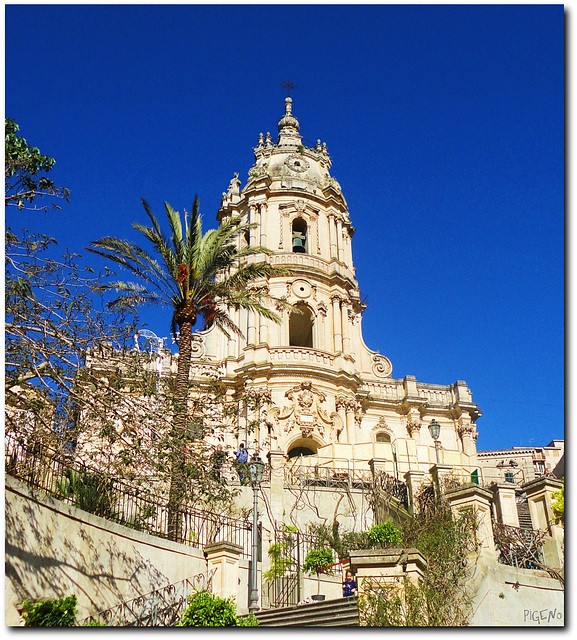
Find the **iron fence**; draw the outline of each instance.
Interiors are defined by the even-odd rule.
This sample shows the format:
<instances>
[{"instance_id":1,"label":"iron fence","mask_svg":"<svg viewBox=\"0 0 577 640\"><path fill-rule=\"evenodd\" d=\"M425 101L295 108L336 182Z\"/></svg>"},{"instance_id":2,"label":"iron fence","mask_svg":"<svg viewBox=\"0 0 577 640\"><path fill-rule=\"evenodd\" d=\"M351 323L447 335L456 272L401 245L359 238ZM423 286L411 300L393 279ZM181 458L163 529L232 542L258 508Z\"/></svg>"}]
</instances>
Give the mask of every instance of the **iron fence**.
<instances>
[{"instance_id":1,"label":"iron fence","mask_svg":"<svg viewBox=\"0 0 577 640\"><path fill-rule=\"evenodd\" d=\"M27 446L11 433L5 437L5 469L8 474L24 481L34 488L40 489L63 502L131 528L164 538L168 538L169 511L168 501L144 488L133 486L123 480L110 476L71 459L70 453L54 451L39 444ZM242 546L244 557L251 558L252 524L246 519L239 520L226 515L199 509L183 504L179 510L181 521L180 533L176 541L201 549L209 543L226 541Z\"/></svg>"},{"instance_id":2,"label":"iron fence","mask_svg":"<svg viewBox=\"0 0 577 640\"><path fill-rule=\"evenodd\" d=\"M78 626L88 626L99 625L118 627L171 627L176 625L181 618L187 605L188 597L198 590L206 589L211 591L212 579L216 569L206 574L200 573L191 578L161 588L105 610L100 611L82 620Z\"/></svg>"},{"instance_id":3,"label":"iron fence","mask_svg":"<svg viewBox=\"0 0 577 640\"><path fill-rule=\"evenodd\" d=\"M530 530L500 523L493 521L493 531L496 547L499 553L498 562L502 564L529 569L544 569L544 560L542 547L546 532L532 529Z\"/></svg>"}]
</instances>

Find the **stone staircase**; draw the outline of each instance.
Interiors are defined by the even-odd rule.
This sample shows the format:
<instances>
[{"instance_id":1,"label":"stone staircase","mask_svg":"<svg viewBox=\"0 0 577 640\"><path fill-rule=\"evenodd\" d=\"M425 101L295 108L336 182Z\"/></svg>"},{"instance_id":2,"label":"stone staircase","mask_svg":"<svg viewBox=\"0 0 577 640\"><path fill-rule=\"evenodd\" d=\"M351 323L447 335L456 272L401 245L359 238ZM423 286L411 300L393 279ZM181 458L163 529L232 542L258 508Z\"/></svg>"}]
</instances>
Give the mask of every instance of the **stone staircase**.
<instances>
[{"instance_id":1,"label":"stone staircase","mask_svg":"<svg viewBox=\"0 0 577 640\"><path fill-rule=\"evenodd\" d=\"M533 526L528 502L526 498L517 499L516 504L520 528L529 530L533 529Z\"/></svg>"},{"instance_id":2,"label":"stone staircase","mask_svg":"<svg viewBox=\"0 0 577 640\"><path fill-rule=\"evenodd\" d=\"M359 626L359 616L357 599L353 597L322 601L277 609L265 610L255 613L261 626L291 627L300 626L323 627L342 627Z\"/></svg>"}]
</instances>

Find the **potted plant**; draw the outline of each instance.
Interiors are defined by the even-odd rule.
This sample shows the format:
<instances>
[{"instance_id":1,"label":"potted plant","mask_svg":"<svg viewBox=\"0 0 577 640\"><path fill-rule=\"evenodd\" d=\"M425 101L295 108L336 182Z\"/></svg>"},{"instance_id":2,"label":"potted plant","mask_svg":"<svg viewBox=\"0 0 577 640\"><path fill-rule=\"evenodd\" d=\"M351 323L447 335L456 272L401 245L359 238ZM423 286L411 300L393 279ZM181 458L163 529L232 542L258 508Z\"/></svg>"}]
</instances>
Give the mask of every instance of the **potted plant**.
<instances>
[{"instance_id":1,"label":"potted plant","mask_svg":"<svg viewBox=\"0 0 577 640\"><path fill-rule=\"evenodd\" d=\"M334 562L332 549L322 548L324 549L313 549L308 552L303 565L303 571L311 574L316 572L318 586L317 595L312 597L313 600L320 601L324 600L325 596L320 594L320 573L332 574L332 570L329 568Z\"/></svg>"}]
</instances>

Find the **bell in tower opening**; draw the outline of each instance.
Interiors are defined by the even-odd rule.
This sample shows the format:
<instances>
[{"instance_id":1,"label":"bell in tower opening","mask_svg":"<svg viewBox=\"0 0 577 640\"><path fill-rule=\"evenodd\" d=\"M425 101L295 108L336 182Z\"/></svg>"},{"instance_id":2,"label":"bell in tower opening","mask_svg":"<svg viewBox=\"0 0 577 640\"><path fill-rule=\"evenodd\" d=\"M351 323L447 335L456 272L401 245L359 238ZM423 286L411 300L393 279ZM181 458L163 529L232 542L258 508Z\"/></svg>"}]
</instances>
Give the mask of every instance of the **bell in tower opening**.
<instances>
[{"instance_id":1,"label":"bell in tower opening","mask_svg":"<svg viewBox=\"0 0 577 640\"><path fill-rule=\"evenodd\" d=\"M307 224L302 218L298 218L293 221L292 230L292 251L295 253L307 253L306 246Z\"/></svg>"}]
</instances>

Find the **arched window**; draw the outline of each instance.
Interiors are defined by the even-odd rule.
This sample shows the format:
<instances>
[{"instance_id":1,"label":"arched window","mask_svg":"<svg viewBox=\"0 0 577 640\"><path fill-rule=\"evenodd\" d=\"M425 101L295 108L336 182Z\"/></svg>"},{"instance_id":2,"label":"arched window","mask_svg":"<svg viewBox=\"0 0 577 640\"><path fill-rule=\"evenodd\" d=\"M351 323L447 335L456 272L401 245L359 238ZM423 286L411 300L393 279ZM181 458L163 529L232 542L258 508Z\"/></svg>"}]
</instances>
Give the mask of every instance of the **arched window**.
<instances>
[{"instance_id":1,"label":"arched window","mask_svg":"<svg viewBox=\"0 0 577 640\"><path fill-rule=\"evenodd\" d=\"M392 442L389 434L385 432L380 432L376 434L376 442L381 442L388 443Z\"/></svg>"},{"instance_id":2,"label":"arched window","mask_svg":"<svg viewBox=\"0 0 577 640\"><path fill-rule=\"evenodd\" d=\"M292 228L292 251L296 253L307 253L307 223L301 218L297 218L293 221Z\"/></svg>"},{"instance_id":3,"label":"arched window","mask_svg":"<svg viewBox=\"0 0 577 640\"><path fill-rule=\"evenodd\" d=\"M313 348L313 318L312 313L308 306L303 304L299 304L295 306L299 311L299 313L293 311L290 316L289 323L289 346Z\"/></svg>"}]
</instances>

